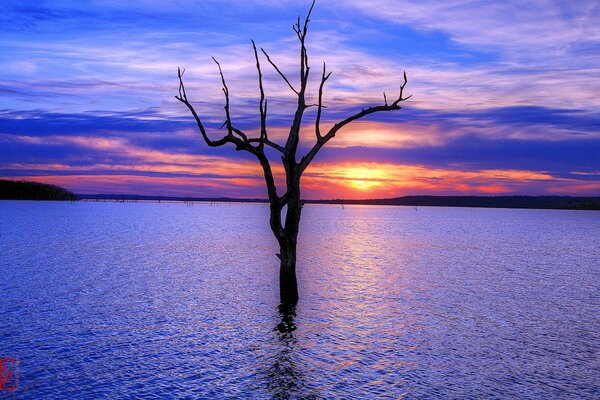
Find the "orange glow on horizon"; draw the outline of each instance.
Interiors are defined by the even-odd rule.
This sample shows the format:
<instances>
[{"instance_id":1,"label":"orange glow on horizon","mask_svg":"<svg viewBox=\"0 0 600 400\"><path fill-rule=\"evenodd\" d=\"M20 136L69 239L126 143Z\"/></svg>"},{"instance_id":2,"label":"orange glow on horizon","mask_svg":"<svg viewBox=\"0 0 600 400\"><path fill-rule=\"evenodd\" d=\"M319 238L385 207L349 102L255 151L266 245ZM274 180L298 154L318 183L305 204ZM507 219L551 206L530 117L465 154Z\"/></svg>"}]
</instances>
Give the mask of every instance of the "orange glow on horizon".
<instances>
[{"instance_id":1,"label":"orange glow on horizon","mask_svg":"<svg viewBox=\"0 0 600 400\"><path fill-rule=\"evenodd\" d=\"M368 163L341 163L333 164L317 163L308 169L302 181L302 197L309 199L362 199L391 198L406 195L426 194L437 195L459 194L464 195L478 195L521 194L530 192L532 187L540 194L561 194L578 193L596 196L600 189L600 182L580 181L575 179L557 178L545 173L533 171L498 170L462 171L411 165ZM231 175L231 160L221 165L215 160L208 176L196 174L207 170L178 166L153 165L135 166L114 166L107 170L101 170L105 165L72 168L59 164L54 165L54 171L62 171L61 175L45 174L1 177L5 179L17 179L37 181L62 186L76 193L134 194L154 195L216 197L224 196L241 198L258 197L266 198L264 179L260 173L241 167L235 177ZM148 172L165 174L162 176L150 176L140 175ZM281 180L276 180L281 194L283 189ZM186 171L188 176L177 176L181 171ZM23 164L24 171L33 165Z\"/></svg>"},{"instance_id":2,"label":"orange glow on horizon","mask_svg":"<svg viewBox=\"0 0 600 400\"><path fill-rule=\"evenodd\" d=\"M342 168L331 170L330 174L333 179L341 178L349 188L356 189L360 191L368 191L372 189L384 186L388 177L385 170L381 168L365 166L359 166Z\"/></svg>"},{"instance_id":3,"label":"orange glow on horizon","mask_svg":"<svg viewBox=\"0 0 600 400\"><path fill-rule=\"evenodd\" d=\"M132 194L211 197L266 198L264 179L259 166L251 160L232 160L221 156L179 155L158 151L144 152L136 148L124 149L120 143L113 148L120 153L135 154L137 162L130 164L96 164L73 166L65 164L7 164L14 171L24 171L23 175L16 174L6 178L32 180L60 185L76 193ZM488 195L533 193L544 194L569 194L596 195L600 189L600 182L555 177L545 171L507 170L494 169L469 171L449 168L433 168L421 165L369 162L341 162L333 163L315 162L307 169L302 181L302 196L307 199L364 199L391 198L406 195L428 194L435 195ZM273 162L273 171L281 195L284 187L283 170L279 163ZM93 143L107 148L116 144L110 141ZM45 171L31 176L26 171Z\"/></svg>"}]
</instances>

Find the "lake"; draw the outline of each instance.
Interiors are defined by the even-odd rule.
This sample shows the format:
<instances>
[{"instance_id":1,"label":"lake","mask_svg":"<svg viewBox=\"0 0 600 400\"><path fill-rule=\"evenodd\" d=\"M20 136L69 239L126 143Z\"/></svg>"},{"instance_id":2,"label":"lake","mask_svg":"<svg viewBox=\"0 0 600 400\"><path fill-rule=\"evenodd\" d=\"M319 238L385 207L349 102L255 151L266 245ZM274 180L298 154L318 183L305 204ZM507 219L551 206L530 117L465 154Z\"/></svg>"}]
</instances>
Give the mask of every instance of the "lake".
<instances>
[{"instance_id":1,"label":"lake","mask_svg":"<svg viewBox=\"0 0 600 400\"><path fill-rule=\"evenodd\" d=\"M278 311L278 250L268 226L268 206L259 204L96 203L0 201L0 357L19 357L21 381L14 397L26 399L55 398L360 398L455 399L459 398L584 399L600 398L600 212L578 211L310 205L304 208L300 235L298 275L301 298L294 315Z\"/></svg>"}]
</instances>

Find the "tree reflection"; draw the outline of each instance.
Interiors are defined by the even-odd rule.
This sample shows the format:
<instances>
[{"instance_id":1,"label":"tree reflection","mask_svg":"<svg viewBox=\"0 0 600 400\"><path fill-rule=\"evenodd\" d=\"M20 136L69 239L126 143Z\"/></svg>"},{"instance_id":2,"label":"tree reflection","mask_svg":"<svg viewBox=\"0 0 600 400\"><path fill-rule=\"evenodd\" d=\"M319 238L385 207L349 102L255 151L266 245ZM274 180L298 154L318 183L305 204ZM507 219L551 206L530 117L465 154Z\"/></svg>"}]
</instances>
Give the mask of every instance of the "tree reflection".
<instances>
[{"instance_id":1,"label":"tree reflection","mask_svg":"<svg viewBox=\"0 0 600 400\"><path fill-rule=\"evenodd\" d=\"M280 339L283 337L289 336L293 338L293 333L297 328L294 322L296 315L296 310L294 305L281 304L278 308L281 321L276 328L280 334Z\"/></svg>"},{"instance_id":2,"label":"tree reflection","mask_svg":"<svg viewBox=\"0 0 600 400\"><path fill-rule=\"evenodd\" d=\"M295 358L296 348L298 340L294 335L294 332L297 328L294 321L296 314L295 306L285 305L279 305L279 312L280 321L275 328L278 338L278 348L274 358L273 364L269 370L268 377L268 383L270 391L275 399L288 399L296 396L301 386L301 373L297 367Z\"/></svg>"}]
</instances>

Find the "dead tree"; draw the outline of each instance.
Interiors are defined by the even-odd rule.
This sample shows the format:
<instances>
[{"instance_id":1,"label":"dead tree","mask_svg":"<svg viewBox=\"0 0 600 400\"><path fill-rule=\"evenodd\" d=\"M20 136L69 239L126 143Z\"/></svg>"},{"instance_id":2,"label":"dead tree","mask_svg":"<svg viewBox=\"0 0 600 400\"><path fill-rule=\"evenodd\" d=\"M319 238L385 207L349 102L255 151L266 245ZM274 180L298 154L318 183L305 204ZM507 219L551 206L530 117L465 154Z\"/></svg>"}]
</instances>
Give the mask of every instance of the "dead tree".
<instances>
[{"instance_id":1,"label":"dead tree","mask_svg":"<svg viewBox=\"0 0 600 400\"><path fill-rule=\"evenodd\" d=\"M315 4L314 0L303 23L299 17L297 22L293 27L300 44L300 72L299 87L294 85L271 58L263 48L260 49L266 59L297 97L297 106L285 145L279 144L269 139L267 125L267 101L263 85L263 78L259 54L254 40L252 43L258 78L260 125L259 137L251 137L233 125L231 116L229 90L219 62L213 57L219 71L225 99L225 121L223 126L228 131L221 139L213 140L209 137L200 117L188 99L183 81L183 71L178 68L179 93L176 99L185 104L195 119L199 130L206 144L211 147L218 147L230 144L234 145L236 150L249 152L256 157L262 168L267 189L270 206L270 226L281 250L277 255L280 260L280 298L282 304L296 304L298 297L296 270L296 254L299 225L302 211L301 190L301 177L311 162L323 146L336 136L341 129L352 122L374 113L401 109L400 103L408 99L403 93L407 82L407 77L405 71L398 95L390 104L385 93L383 95L383 104L366 108L336 123L326 132L321 132L321 123L323 106L323 92L325 84L331 75L324 62L318 92L318 104L306 104L306 92L311 68L305 43L311 15ZM311 107L316 107L315 132L316 141L310 150L297 162L297 154L299 137L305 111ZM270 162L265 153L265 145L280 153L286 180L285 192L280 195L276 186ZM285 211L285 220L281 217Z\"/></svg>"}]
</instances>

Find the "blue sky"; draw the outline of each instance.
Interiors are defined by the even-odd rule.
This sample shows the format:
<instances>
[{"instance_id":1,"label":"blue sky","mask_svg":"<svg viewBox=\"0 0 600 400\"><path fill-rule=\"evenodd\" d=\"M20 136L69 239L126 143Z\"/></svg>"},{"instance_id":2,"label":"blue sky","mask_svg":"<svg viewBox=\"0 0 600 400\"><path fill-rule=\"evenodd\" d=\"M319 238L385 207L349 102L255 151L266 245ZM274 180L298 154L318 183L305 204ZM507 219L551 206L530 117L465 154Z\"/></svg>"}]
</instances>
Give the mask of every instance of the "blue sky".
<instances>
[{"instance_id":1,"label":"blue sky","mask_svg":"<svg viewBox=\"0 0 600 400\"><path fill-rule=\"evenodd\" d=\"M315 80L324 60L333 74L325 91L325 122L333 123L361 107L383 103L383 92L396 93L405 69L409 77L408 92L413 95L402 110L361 121L339 134L315 160L304 179L304 196L311 198L351 197L356 198L390 197L408 194L547 194L600 195L600 27L600 4L592 1L506 1L386 1L331 0L317 2L309 30L308 47ZM187 93L217 138L224 118L218 73L210 56L220 60L231 91L233 118L247 130L257 129L257 81L250 38L266 49L292 79L297 79L298 47L291 25L309 9L308 1L192 1L171 2L154 1L0 1L0 176L60 184L78 193L128 193L248 197L264 196L260 173L253 161L230 148L208 149L203 144L186 109L173 98L177 91L177 66L186 67ZM263 59L272 138L284 139L295 103L290 91ZM313 113L307 114L303 148L310 146ZM316 79L311 87L316 95Z\"/></svg>"}]
</instances>

